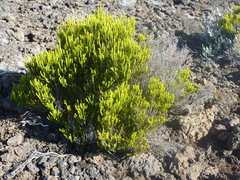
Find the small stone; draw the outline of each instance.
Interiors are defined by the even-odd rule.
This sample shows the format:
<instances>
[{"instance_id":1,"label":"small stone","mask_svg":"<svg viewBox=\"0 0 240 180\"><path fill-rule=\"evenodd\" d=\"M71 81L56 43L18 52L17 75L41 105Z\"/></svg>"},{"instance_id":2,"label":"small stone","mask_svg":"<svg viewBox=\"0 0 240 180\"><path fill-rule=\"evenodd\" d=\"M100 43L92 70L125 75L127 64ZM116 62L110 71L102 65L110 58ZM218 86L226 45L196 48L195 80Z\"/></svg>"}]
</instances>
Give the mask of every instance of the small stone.
<instances>
[{"instance_id":1,"label":"small stone","mask_svg":"<svg viewBox=\"0 0 240 180\"><path fill-rule=\"evenodd\" d=\"M24 137L21 133L17 133L17 134L9 139L8 138L7 145L10 146L15 146L19 145L24 141Z\"/></svg>"},{"instance_id":2,"label":"small stone","mask_svg":"<svg viewBox=\"0 0 240 180\"><path fill-rule=\"evenodd\" d=\"M170 160L167 163L169 162L169 168L172 174L177 174L179 177L179 179L198 179L198 178L203 170L204 166L204 162L203 161L204 157L200 155L202 154L192 147L191 146L187 146L182 152L178 152L172 156Z\"/></svg>"},{"instance_id":3,"label":"small stone","mask_svg":"<svg viewBox=\"0 0 240 180\"><path fill-rule=\"evenodd\" d=\"M55 168L52 168L51 173L51 175L56 176L58 176L60 172L58 168L57 167L53 167Z\"/></svg>"},{"instance_id":4,"label":"small stone","mask_svg":"<svg viewBox=\"0 0 240 180\"><path fill-rule=\"evenodd\" d=\"M17 31L17 32L12 35L19 41L22 42L24 42L24 33L22 31L18 30Z\"/></svg>"},{"instance_id":5,"label":"small stone","mask_svg":"<svg viewBox=\"0 0 240 180\"><path fill-rule=\"evenodd\" d=\"M39 170L39 169L35 164L31 163L30 162L27 166L28 170L33 174L37 173Z\"/></svg>"},{"instance_id":6,"label":"small stone","mask_svg":"<svg viewBox=\"0 0 240 180\"><path fill-rule=\"evenodd\" d=\"M58 180L58 177L56 176L48 176L43 179L47 180Z\"/></svg>"},{"instance_id":7,"label":"small stone","mask_svg":"<svg viewBox=\"0 0 240 180\"><path fill-rule=\"evenodd\" d=\"M75 179L73 180L80 180L80 176L76 176L74 177Z\"/></svg>"},{"instance_id":8,"label":"small stone","mask_svg":"<svg viewBox=\"0 0 240 180\"><path fill-rule=\"evenodd\" d=\"M76 162L78 162L82 161L82 157L80 156L70 156L68 160L69 163L72 164Z\"/></svg>"},{"instance_id":9,"label":"small stone","mask_svg":"<svg viewBox=\"0 0 240 180\"><path fill-rule=\"evenodd\" d=\"M73 174L75 173L76 169L76 167L75 166L71 166L71 168L69 170L70 173Z\"/></svg>"},{"instance_id":10,"label":"small stone","mask_svg":"<svg viewBox=\"0 0 240 180\"><path fill-rule=\"evenodd\" d=\"M2 177L5 173L1 168L0 171L0 177Z\"/></svg>"},{"instance_id":11,"label":"small stone","mask_svg":"<svg viewBox=\"0 0 240 180\"><path fill-rule=\"evenodd\" d=\"M3 38L1 39L0 40L0 45L5 45L9 44L9 40L4 38Z\"/></svg>"},{"instance_id":12,"label":"small stone","mask_svg":"<svg viewBox=\"0 0 240 180\"><path fill-rule=\"evenodd\" d=\"M44 166L47 167L52 167L56 165L58 160L58 158L56 157L51 157L48 161L43 163Z\"/></svg>"},{"instance_id":13,"label":"small stone","mask_svg":"<svg viewBox=\"0 0 240 180\"><path fill-rule=\"evenodd\" d=\"M4 147L2 142L0 142L0 150L3 149ZM0 128L1 129L1 128ZM1 131L1 130L0 131Z\"/></svg>"},{"instance_id":14,"label":"small stone","mask_svg":"<svg viewBox=\"0 0 240 180\"><path fill-rule=\"evenodd\" d=\"M232 150L224 150L223 153L224 156L230 156L232 154Z\"/></svg>"},{"instance_id":15,"label":"small stone","mask_svg":"<svg viewBox=\"0 0 240 180\"><path fill-rule=\"evenodd\" d=\"M48 156L44 156L40 158L38 164L41 164L39 165L44 164L45 164L49 158Z\"/></svg>"},{"instance_id":16,"label":"small stone","mask_svg":"<svg viewBox=\"0 0 240 180\"><path fill-rule=\"evenodd\" d=\"M5 71L7 69L8 65L6 62L0 62L0 70L1 70Z\"/></svg>"},{"instance_id":17,"label":"small stone","mask_svg":"<svg viewBox=\"0 0 240 180\"><path fill-rule=\"evenodd\" d=\"M20 157L24 157L24 156L26 153L26 147L24 148L19 146L17 147L16 147L12 149L16 155Z\"/></svg>"},{"instance_id":18,"label":"small stone","mask_svg":"<svg viewBox=\"0 0 240 180\"><path fill-rule=\"evenodd\" d=\"M11 154L8 152L5 153L0 156L2 162L16 162L16 154L15 156Z\"/></svg>"},{"instance_id":19,"label":"small stone","mask_svg":"<svg viewBox=\"0 0 240 180\"><path fill-rule=\"evenodd\" d=\"M133 156L125 161L126 164L129 168L134 178L136 174L134 173L139 172L143 172L146 176L148 178L155 175L158 172L163 171L163 168L161 162L157 159L151 154L142 154L134 156Z\"/></svg>"},{"instance_id":20,"label":"small stone","mask_svg":"<svg viewBox=\"0 0 240 180\"><path fill-rule=\"evenodd\" d=\"M0 31L0 45L5 45L9 44L8 35L6 32Z\"/></svg>"},{"instance_id":21,"label":"small stone","mask_svg":"<svg viewBox=\"0 0 240 180\"><path fill-rule=\"evenodd\" d=\"M30 47L30 53L35 55L39 55L41 51L40 46L37 44L33 45Z\"/></svg>"},{"instance_id":22,"label":"small stone","mask_svg":"<svg viewBox=\"0 0 240 180\"><path fill-rule=\"evenodd\" d=\"M240 119L238 117L234 117L236 118L231 119L229 123L229 124L231 127L235 127L236 125L240 125Z\"/></svg>"},{"instance_id":23,"label":"small stone","mask_svg":"<svg viewBox=\"0 0 240 180\"><path fill-rule=\"evenodd\" d=\"M63 167L68 165L66 161L64 160L59 160L58 163L59 166Z\"/></svg>"},{"instance_id":24,"label":"small stone","mask_svg":"<svg viewBox=\"0 0 240 180\"><path fill-rule=\"evenodd\" d=\"M4 127L0 126L0 134L4 134L5 132Z\"/></svg>"},{"instance_id":25,"label":"small stone","mask_svg":"<svg viewBox=\"0 0 240 180\"><path fill-rule=\"evenodd\" d=\"M202 176L205 177L207 178L205 179L209 179L206 177L213 177L211 178L215 179L219 173L219 170L217 166L208 166L208 167L204 169Z\"/></svg>"},{"instance_id":26,"label":"small stone","mask_svg":"<svg viewBox=\"0 0 240 180\"><path fill-rule=\"evenodd\" d=\"M65 168L66 169L61 169L60 173L61 171L61 179L71 179L71 180L73 179L69 177L72 176L69 172L69 169Z\"/></svg>"},{"instance_id":27,"label":"small stone","mask_svg":"<svg viewBox=\"0 0 240 180\"><path fill-rule=\"evenodd\" d=\"M46 7L44 11L43 12L44 15L50 17L51 17L52 12L52 8L50 7Z\"/></svg>"},{"instance_id":28,"label":"small stone","mask_svg":"<svg viewBox=\"0 0 240 180\"><path fill-rule=\"evenodd\" d=\"M22 61L18 61L17 63L17 67L20 69L26 69L25 63Z\"/></svg>"},{"instance_id":29,"label":"small stone","mask_svg":"<svg viewBox=\"0 0 240 180\"><path fill-rule=\"evenodd\" d=\"M137 0L122 0L119 4L122 9L129 9L133 7L134 6L135 6Z\"/></svg>"},{"instance_id":30,"label":"small stone","mask_svg":"<svg viewBox=\"0 0 240 180\"><path fill-rule=\"evenodd\" d=\"M153 30L153 25L154 27L153 22L148 22L144 24L149 30Z\"/></svg>"},{"instance_id":31,"label":"small stone","mask_svg":"<svg viewBox=\"0 0 240 180\"><path fill-rule=\"evenodd\" d=\"M23 179L21 180L25 179L23 180L29 180L34 179L34 177L29 171L25 171L21 174L20 175L18 179Z\"/></svg>"},{"instance_id":32,"label":"small stone","mask_svg":"<svg viewBox=\"0 0 240 180\"><path fill-rule=\"evenodd\" d=\"M32 147L28 147L16 146L18 147L13 147L9 148L7 152L1 155L0 157L3 162L15 162L15 163L24 159L27 158L27 157L30 153L32 149L30 148Z\"/></svg>"},{"instance_id":33,"label":"small stone","mask_svg":"<svg viewBox=\"0 0 240 180\"><path fill-rule=\"evenodd\" d=\"M51 157L48 161L49 163L53 163L56 164L58 160L58 157Z\"/></svg>"},{"instance_id":34,"label":"small stone","mask_svg":"<svg viewBox=\"0 0 240 180\"><path fill-rule=\"evenodd\" d=\"M227 130L225 126L221 124L216 124L215 127L216 130L219 131L226 131Z\"/></svg>"}]
</instances>

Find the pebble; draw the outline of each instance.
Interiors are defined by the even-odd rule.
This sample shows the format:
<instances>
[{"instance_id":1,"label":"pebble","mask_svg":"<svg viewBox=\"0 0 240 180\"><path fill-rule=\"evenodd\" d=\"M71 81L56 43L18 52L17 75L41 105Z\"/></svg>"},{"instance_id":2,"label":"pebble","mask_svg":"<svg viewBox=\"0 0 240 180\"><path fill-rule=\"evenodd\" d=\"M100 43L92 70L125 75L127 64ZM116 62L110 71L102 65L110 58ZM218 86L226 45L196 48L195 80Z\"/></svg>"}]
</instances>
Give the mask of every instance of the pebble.
<instances>
[{"instance_id":1,"label":"pebble","mask_svg":"<svg viewBox=\"0 0 240 180\"><path fill-rule=\"evenodd\" d=\"M4 147L2 142L0 142L0 150L3 150ZM1 132L1 127L0 130ZM2 127L2 129L3 129L3 128Z\"/></svg>"},{"instance_id":2,"label":"pebble","mask_svg":"<svg viewBox=\"0 0 240 180\"><path fill-rule=\"evenodd\" d=\"M0 46L9 44L9 40L5 38L1 38L0 41Z\"/></svg>"},{"instance_id":3,"label":"pebble","mask_svg":"<svg viewBox=\"0 0 240 180\"><path fill-rule=\"evenodd\" d=\"M8 65L6 62L0 62L0 71L5 71L3 70L7 69Z\"/></svg>"},{"instance_id":4,"label":"pebble","mask_svg":"<svg viewBox=\"0 0 240 180\"><path fill-rule=\"evenodd\" d=\"M31 163L28 163L27 167L30 172L34 174L35 174L39 171L40 171L38 167L34 164L30 162Z\"/></svg>"},{"instance_id":5,"label":"pebble","mask_svg":"<svg viewBox=\"0 0 240 180\"><path fill-rule=\"evenodd\" d=\"M30 172L25 170L19 177L20 180L30 180L34 179L34 175Z\"/></svg>"},{"instance_id":6,"label":"pebble","mask_svg":"<svg viewBox=\"0 0 240 180\"><path fill-rule=\"evenodd\" d=\"M234 117L234 118L230 120L229 124L231 127L235 127L236 125L240 125L240 118L236 117Z\"/></svg>"},{"instance_id":7,"label":"pebble","mask_svg":"<svg viewBox=\"0 0 240 180\"><path fill-rule=\"evenodd\" d=\"M69 170L70 173L73 174L75 173L76 169L76 167L75 166L71 166L71 168Z\"/></svg>"},{"instance_id":8,"label":"pebble","mask_svg":"<svg viewBox=\"0 0 240 180\"><path fill-rule=\"evenodd\" d=\"M48 168L50 168L56 165L57 165L58 158L56 157L50 157L50 159L46 162L43 163L43 167L44 166Z\"/></svg>"},{"instance_id":9,"label":"pebble","mask_svg":"<svg viewBox=\"0 0 240 180\"><path fill-rule=\"evenodd\" d=\"M17 67L20 69L26 69L25 63L22 61L18 61L17 63Z\"/></svg>"},{"instance_id":10,"label":"pebble","mask_svg":"<svg viewBox=\"0 0 240 180\"><path fill-rule=\"evenodd\" d=\"M16 39L17 40L21 42L24 42L24 33L21 31L17 30L13 35Z\"/></svg>"},{"instance_id":11,"label":"pebble","mask_svg":"<svg viewBox=\"0 0 240 180\"><path fill-rule=\"evenodd\" d=\"M43 157L39 158L38 164L42 165L43 164L46 162L48 162L46 161L50 158L47 156L41 156Z\"/></svg>"},{"instance_id":12,"label":"pebble","mask_svg":"<svg viewBox=\"0 0 240 180\"><path fill-rule=\"evenodd\" d=\"M73 163L82 161L82 157L80 156L70 156L68 160L69 164L73 164Z\"/></svg>"},{"instance_id":13,"label":"pebble","mask_svg":"<svg viewBox=\"0 0 240 180\"><path fill-rule=\"evenodd\" d=\"M64 160L59 160L58 162L58 166L63 167L67 166L68 165L66 161L63 159Z\"/></svg>"},{"instance_id":14,"label":"pebble","mask_svg":"<svg viewBox=\"0 0 240 180\"><path fill-rule=\"evenodd\" d=\"M36 44L33 44L29 47L30 49L31 54L38 55L39 55L41 51L40 50L40 45Z\"/></svg>"},{"instance_id":15,"label":"pebble","mask_svg":"<svg viewBox=\"0 0 240 180\"><path fill-rule=\"evenodd\" d=\"M5 132L4 128L5 130L5 128L1 126L0 127L0 134L4 134Z\"/></svg>"},{"instance_id":16,"label":"pebble","mask_svg":"<svg viewBox=\"0 0 240 180\"><path fill-rule=\"evenodd\" d=\"M125 9L129 9L133 7L134 6L135 6L137 0L121 0L119 4L121 8Z\"/></svg>"},{"instance_id":17,"label":"pebble","mask_svg":"<svg viewBox=\"0 0 240 180\"><path fill-rule=\"evenodd\" d=\"M0 177L2 177L5 173L5 171L1 169L0 170Z\"/></svg>"},{"instance_id":18,"label":"pebble","mask_svg":"<svg viewBox=\"0 0 240 180\"><path fill-rule=\"evenodd\" d=\"M219 131L226 131L226 127L224 125L220 124L216 124L215 127L216 130Z\"/></svg>"},{"instance_id":19,"label":"pebble","mask_svg":"<svg viewBox=\"0 0 240 180\"><path fill-rule=\"evenodd\" d=\"M7 145L10 146L15 146L19 145L24 141L24 137L21 133L17 133L17 134L9 139L8 138Z\"/></svg>"},{"instance_id":20,"label":"pebble","mask_svg":"<svg viewBox=\"0 0 240 180\"><path fill-rule=\"evenodd\" d=\"M57 167L53 167L51 171L51 175L54 176L58 176L60 172L58 168Z\"/></svg>"},{"instance_id":21,"label":"pebble","mask_svg":"<svg viewBox=\"0 0 240 180\"><path fill-rule=\"evenodd\" d=\"M232 154L232 150L224 150L223 153L224 156L228 156Z\"/></svg>"}]
</instances>

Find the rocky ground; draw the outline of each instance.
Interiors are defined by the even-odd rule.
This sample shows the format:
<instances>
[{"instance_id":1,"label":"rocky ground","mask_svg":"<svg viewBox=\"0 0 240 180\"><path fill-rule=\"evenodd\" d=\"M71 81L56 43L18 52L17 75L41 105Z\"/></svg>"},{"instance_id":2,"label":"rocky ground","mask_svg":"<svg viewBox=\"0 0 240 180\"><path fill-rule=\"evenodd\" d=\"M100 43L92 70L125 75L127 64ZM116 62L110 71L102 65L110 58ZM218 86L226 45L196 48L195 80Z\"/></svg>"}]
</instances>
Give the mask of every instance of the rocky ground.
<instances>
[{"instance_id":1,"label":"rocky ground","mask_svg":"<svg viewBox=\"0 0 240 180\"><path fill-rule=\"evenodd\" d=\"M229 179L236 180L240 179L240 106L239 97L240 91L239 84L239 60L223 58L217 60L203 58L200 54L202 43L201 39L202 35L201 26L204 18L216 8L223 12L239 1L221 0L154 0L122 1L109 0L101 1L105 11L115 15L124 14L135 17L137 22L137 30L146 34L151 38L159 38L163 32L172 32L180 38L180 44L185 44L191 51L193 58L190 66L193 73L193 80L201 85L201 90L181 103L177 104L171 109L168 122L156 131L148 135L151 150L134 156L121 158L107 152L101 152L97 150L84 150L74 144L69 144L62 134L58 132L58 125L47 121L43 116L38 116L36 111L28 111L17 107L9 97L11 90L12 83L18 81L22 73L26 73L23 58L33 54L37 55L42 51L56 47L56 27L64 18L74 16L81 17L93 12L99 5L99 1L87 0L4 0L0 2L0 133L0 179L52 179L98 179L184 179Z\"/></svg>"}]
</instances>

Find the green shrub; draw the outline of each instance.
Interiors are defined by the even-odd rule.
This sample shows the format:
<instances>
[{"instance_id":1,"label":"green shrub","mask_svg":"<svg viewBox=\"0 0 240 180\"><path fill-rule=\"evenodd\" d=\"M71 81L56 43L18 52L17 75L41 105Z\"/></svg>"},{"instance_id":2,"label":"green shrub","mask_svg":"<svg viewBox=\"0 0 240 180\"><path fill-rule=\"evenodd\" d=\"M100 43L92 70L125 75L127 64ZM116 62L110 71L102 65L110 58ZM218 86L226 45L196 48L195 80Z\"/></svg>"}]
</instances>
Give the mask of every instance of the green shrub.
<instances>
[{"instance_id":1,"label":"green shrub","mask_svg":"<svg viewBox=\"0 0 240 180\"><path fill-rule=\"evenodd\" d=\"M233 10L225 14L224 17L220 18L219 17L218 25L221 30L222 33L227 35L229 36L233 36L240 32L240 6L235 6Z\"/></svg>"},{"instance_id":2,"label":"green shrub","mask_svg":"<svg viewBox=\"0 0 240 180\"><path fill-rule=\"evenodd\" d=\"M173 85L171 85L178 89L183 91L180 94L186 95L184 96L192 94L198 91L200 87L198 84L198 86L194 86L194 84L190 82L189 77L190 79L190 73L191 73L190 69L186 68L187 69L181 69L181 70L177 72L177 78L174 82L173 80ZM182 88L179 87L183 86L182 87Z\"/></svg>"},{"instance_id":3,"label":"green shrub","mask_svg":"<svg viewBox=\"0 0 240 180\"><path fill-rule=\"evenodd\" d=\"M148 99L145 99L139 86L135 85L131 87L130 85L124 84L115 90L110 92L106 92L102 97L100 101L100 114L99 118L100 127L98 131L98 137L100 141L98 143L99 147L106 149L110 151L121 150L127 149L131 151L136 151L138 152L149 147L146 146L147 139L143 136L155 127L165 122L165 118L161 115L164 113L170 108L173 102L174 97L171 93L167 92L164 84L159 81L159 79L152 78L149 87L149 94Z\"/></svg>"},{"instance_id":4,"label":"green shrub","mask_svg":"<svg viewBox=\"0 0 240 180\"><path fill-rule=\"evenodd\" d=\"M224 15L221 13L217 11L213 11L209 16L204 22L204 26L203 30L204 32L202 36L203 43L202 48L202 55L207 58L211 58L216 60L223 57L226 59L232 59L235 55L234 53L236 52L234 47L238 40L237 36L240 32L240 6L235 6L232 11L229 12Z\"/></svg>"},{"instance_id":5,"label":"green shrub","mask_svg":"<svg viewBox=\"0 0 240 180\"><path fill-rule=\"evenodd\" d=\"M167 91L171 92L175 97L175 102L181 100L187 96L192 94L199 90L199 86L195 86L190 80L191 72L186 66L192 58L188 48L184 46L181 48L179 48L179 40L174 34L170 33L163 33L158 39L151 41L152 56L150 60L146 63L148 67L149 71L144 74L140 80L143 88L147 86L151 77L160 78L166 85Z\"/></svg>"},{"instance_id":6,"label":"green shrub","mask_svg":"<svg viewBox=\"0 0 240 180\"><path fill-rule=\"evenodd\" d=\"M119 151L129 152L133 153L148 148L147 141L144 136L157 125L163 123L165 114L174 101L174 95L166 91L166 85L157 78L151 78L148 86L144 94L137 81L138 77L148 70L145 64L150 58L150 49L144 35L140 34L135 34L135 23L134 19L129 19L123 16L118 19L110 15L104 14L101 8L95 14L87 16L86 20L67 19L57 31L58 43L57 49L46 52L42 52L39 56L32 56L31 59L26 61L26 66L29 72L21 78L20 83L13 86L13 90L11 97L21 106L29 108L40 108L48 112L48 120L57 122L62 125L61 132L72 142L76 142L84 146L92 144L96 144L101 148L112 152Z\"/></svg>"}]
</instances>

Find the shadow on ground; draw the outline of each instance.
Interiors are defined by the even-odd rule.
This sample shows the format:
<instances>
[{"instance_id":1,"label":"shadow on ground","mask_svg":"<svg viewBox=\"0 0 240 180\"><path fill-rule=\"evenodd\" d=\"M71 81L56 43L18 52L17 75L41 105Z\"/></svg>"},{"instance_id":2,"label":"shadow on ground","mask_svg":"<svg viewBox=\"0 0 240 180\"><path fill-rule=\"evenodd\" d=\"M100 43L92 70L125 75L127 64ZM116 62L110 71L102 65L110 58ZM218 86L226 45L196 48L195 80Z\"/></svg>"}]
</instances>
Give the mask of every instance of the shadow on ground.
<instances>
[{"instance_id":1,"label":"shadow on ground","mask_svg":"<svg viewBox=\"0 0 240 180\"><path fill-rule=\"evenodd\" d=\"M25 138L33 138L37 140L41 143L41 141L45 141L45 142L58 144L64 147L64 153L81 154L87 150L93 152L95 148L86 149L75 143L71 143L59 130L62 127L57 123L47 120L47 113L42 111L36 110L31 110L18 107L16 103L10 98L11 90L12 92L12 87L14 83L18 83L20 78L24 73L10 72L0 72L0 111L1 119L8 118L15 123L19 124L19 129L25 132Z\"/></svg>"}]
</instances>

